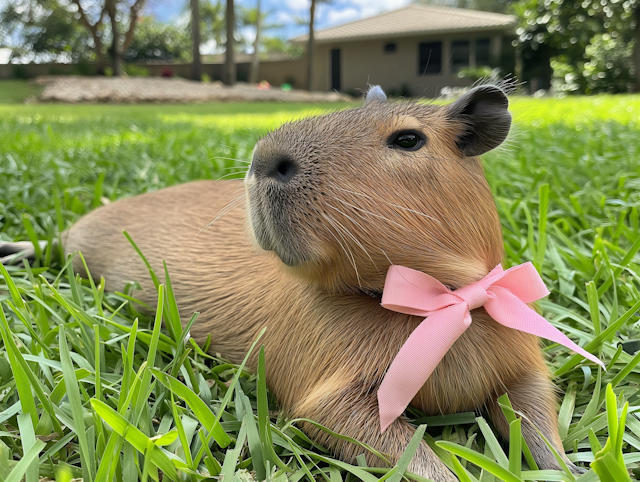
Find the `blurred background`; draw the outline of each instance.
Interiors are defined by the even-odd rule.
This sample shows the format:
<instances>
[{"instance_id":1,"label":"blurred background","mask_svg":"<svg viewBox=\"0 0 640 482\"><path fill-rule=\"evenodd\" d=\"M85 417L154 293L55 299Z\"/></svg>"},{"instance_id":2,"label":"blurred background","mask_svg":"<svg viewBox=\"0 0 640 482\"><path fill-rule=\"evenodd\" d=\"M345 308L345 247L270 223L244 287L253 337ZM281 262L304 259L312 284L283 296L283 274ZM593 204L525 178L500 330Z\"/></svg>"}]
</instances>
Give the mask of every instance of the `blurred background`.
<instances>
[{"instance_id":1,"label":"blurred background","mask_svg":"<svg viewBox=\"0 0 640 482\"><path fill-rule=\"evenodd\" d=\"M536 95L557 95L638 92L640 88L636 65L640 65L639 1L633 0L422 0L412 3L406 0L177 0L0 0L0 79L26 79L54 75L187 78L201 82L249 83L262 88L301 89L359 95L367 84L380 84L390 95L435 97L452 94L483 78L517 78L523 92Z\"/></svg>"}]
</instances>

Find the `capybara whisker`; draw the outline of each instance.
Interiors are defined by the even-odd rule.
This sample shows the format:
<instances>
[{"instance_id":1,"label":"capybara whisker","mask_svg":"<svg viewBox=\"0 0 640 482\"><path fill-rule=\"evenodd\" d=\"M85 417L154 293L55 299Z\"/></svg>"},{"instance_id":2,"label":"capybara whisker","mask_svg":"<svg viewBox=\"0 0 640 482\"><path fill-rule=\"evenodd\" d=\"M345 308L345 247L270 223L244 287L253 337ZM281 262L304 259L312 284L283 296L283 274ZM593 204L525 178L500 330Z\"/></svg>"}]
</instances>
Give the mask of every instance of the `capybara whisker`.
<instances>
[{"instance_id":1,"label":"capybara whisker","mask_svg":"<svg viewBox=\"0 0 640 482\"><path fill-rule=\"evenodd\" d=\"M197 236L202 232L206 230L214 223L220 219L228 213L234 209L240 206L245 201L245 197L244 193L234 198L225 206L221 209L214 219L203 227L196 235Z\"/></svg>"},{"instance_id":2,"label":"capybara whisker","mask_svg":"<svg viewBox=\"0 0 640 482\"><path fill-rule=\"evenodd\" d=\"M329 228L328 231L335 239L340 245L343 250L350 260L355 272L358 285L361 286L360 278L353 254L346 244L344 237L337 228L332 217L327 213L322 213L322 215L334 229L336 234L341 238L343 242L340 242Z\"/></svg>"},{"instance_id":3,"label":"capybara whisker","mask_svg":"<svg viewBox=\"0 0 640 482\"><path fill-rule=\"evenodd\" d=\"M228 160L245 164L251 164L251 162L250 160L246 160L234 158L224 157L219 156L215 156L209 159L214 160Z\"/></svg>"},{"instance_id":4,"label":"capybara whisker","mask_svg":"<svg viewBox=\"0 0 640 482\"><path fill-rule=\"evenodd\" d=\"M379 202L383 202L388 204L392 206L427 218L440 223L440 221L432 216L426 214L412 209L389 202L379 198L374 198L365 194L347 190L339 187L335 187L342 191L367 198Z\"/></svg>"},{"instance_id":5,"label":"capybara whisker","mask_svg":"<svg viewBox=\"0 0 640 482\"><path fill-rule=\"evenodd\" d=\"M218 181L219 181L232 176L239 174L247 174L245 173L249 170L247 169L241 169L227 174L218 178L215 179Z\"/></svg>"}]
</instances>

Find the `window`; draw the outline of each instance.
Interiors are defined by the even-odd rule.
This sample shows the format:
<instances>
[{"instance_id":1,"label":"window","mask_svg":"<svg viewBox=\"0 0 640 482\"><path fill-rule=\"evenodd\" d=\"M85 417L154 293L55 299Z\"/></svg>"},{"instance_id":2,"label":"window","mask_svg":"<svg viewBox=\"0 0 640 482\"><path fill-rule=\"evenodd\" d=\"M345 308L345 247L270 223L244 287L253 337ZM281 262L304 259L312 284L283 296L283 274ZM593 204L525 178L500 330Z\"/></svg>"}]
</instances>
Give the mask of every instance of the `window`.
<instances>
[{"instance_id":1,"label":"window","mask_svg":"<svg viewBox=\"0 0 640 482\"><path fill-rule=\"evenodd\" d=\"M442 67L442 42L426 42L419 44L419 68L418 75L431 74L440 74Z\"/></svg>"},{"instance_id":2,"label":"window","mask_svg":"<svg viewBox=\"0 0 640 482\"><path fill-rule=\"evenodd\" d=\"M390 42L392 43L386 43L384 46L384 53L395 53L397 48L395 42Z\"/></svg>"},{"instance_id":3,"label":"window","mask_svg":"<svg viewBox=\"0 0 640 482\"><path fill-rule=\"evenodd\" d=\"M490 45L490 39L486 38L478 39L475 41L476 67L484 66L488 66L491 64Z\"/></svg>"},{"instance_id":4,"label":"window","mask_svg":"<svg viewBox=\"0 0 640 482\"><path fill-rule=\"evenodd\" d=\"M470 53L470 43L467 39L463 41L453 41L451 45L452 50L451 57L451 63L453 72L457 72L461 69L469 67Z\"/></svg>"}]
</instances>

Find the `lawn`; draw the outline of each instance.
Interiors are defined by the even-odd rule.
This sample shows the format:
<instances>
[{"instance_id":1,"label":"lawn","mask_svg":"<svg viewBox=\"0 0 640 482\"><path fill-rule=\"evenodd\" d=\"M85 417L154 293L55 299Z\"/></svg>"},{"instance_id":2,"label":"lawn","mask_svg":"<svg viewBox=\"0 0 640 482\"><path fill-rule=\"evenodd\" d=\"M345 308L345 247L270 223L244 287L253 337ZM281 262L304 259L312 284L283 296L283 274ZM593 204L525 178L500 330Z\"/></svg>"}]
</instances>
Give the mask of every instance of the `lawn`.
<instances>
[{"instance_id":1,"label":"lawn","mask_svg":"<svg viewBox=\"0 0 640 482\"><path fill-rule=\"evenodd\" d=\"M44 88L24 81L16 80L2 80L0 83L0 104L20 104L29 99L39 96L43 89Z\"/></svg>"},{"instance_id":2,"label":"lawn","mask_svg":"<svg viewBox=\"0 0 640 482\"><path fill-rule=\"evenodd\" d=\"M140 317L124 294L109 294L79 278L53 253L45 251L37 265L13 267L0 280L0 333L4 341L0 350L0 479L18 481L24 468L27 482L37 481L39 476L126 481L157 479L158 466L166 478L200 480L209 474L248 479L252 473L271 479L362 480L373 482L386 473L392 482L400 482L403 467L389 471L342 464L312 444L282 414L255 375L208 355L181 333L162 330L157 318ZM495 194L504 229L506 266L533 260L553 294L540 304L546 318L607 363L606 372L557 345L545 344L549 366L559 388L560 430L569 459L586 468L611 434L616 436L610 443L636 480L640 473L640 355L634 355L629 342L640 338L640 220L640 96L512 100L515 125L508 144L485 157L486 172ZM269 104L89 106L0 104L0 240L50 239L84 213L105 202L194 179L242 176L256 139L282 122L346 106ZM499 443L480 415L470 413L433 419L409 412L420 423L428 423L426 437L447 464L453 464L446 440L473 450L461 460L471 481L494 481L493 471L506 480L575 480L569 473L536 471ZM169 285L159 306L168 324L177 321ZM629 401L625 431L616 430L614 421ZM591 469L576 480L583 482L599 480ZM605 412L607 384L614 389Z\"/></svg>"}]
</instances>

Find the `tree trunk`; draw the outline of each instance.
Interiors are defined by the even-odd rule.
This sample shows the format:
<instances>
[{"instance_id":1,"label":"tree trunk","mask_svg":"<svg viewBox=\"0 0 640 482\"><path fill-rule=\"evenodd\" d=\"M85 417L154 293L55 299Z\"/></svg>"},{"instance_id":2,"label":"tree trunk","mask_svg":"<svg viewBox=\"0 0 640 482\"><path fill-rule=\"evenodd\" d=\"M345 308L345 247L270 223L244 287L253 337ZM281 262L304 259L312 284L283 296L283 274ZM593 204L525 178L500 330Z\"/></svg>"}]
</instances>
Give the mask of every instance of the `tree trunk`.
<instances>
[{"instance_id":1,"label":"tree trunk","mask_svg":"<svg viewBox=\"0 0 640 482\"><path fill-rule=\"evenodd\" d=\"M234 0L227 0L226 7L226 41L225 64L223 83L230 86L235 84L236 78L236 68L234 56L234 39L235 23Z\"/></svg>"},{"instance_id":2,"label":"tree trunk","mask_svg":"<svg viewBox=\"0 0 640 482\"><path fill-rule=\"evenodd\" d=\"M108 13L110 18L112 30L112 44L111 49L113 76L118 77L122 76L122 53L119 46L120 44L120 37L119 26L117 20L117 12L115 0L109 0L108 9Z\"/></svg>"},{"instance_id":3,"label":"tree trunk","mask_svg":"<svg viewBox=\"0 0 640 482\"><path fill-rule=\"evenodd\" d=\"M103 50L103 46L98 28L104 16L105 10L102 11L99 19L95 24L91 24L79 0L72 0L77 7L81 22L90 32L94 41L96 55L97 57L96 73L99 75L105 75L105 69L106 59Z\"/></svg>"},{"instance_id":4,"label":"tree trunk","mask_svg":"<svg viewBox=\"0 0 640 482\"><path fill-rule=\"evenodd\" d=\"M640 6L636 6L635 13L636 25L634 34L635 42L633 49L632 58L635 74L635 92L640 92Z\"/></svg>"},{"instance_id":5,"label":"tree trunk","mask_svg":"<svg viewBox=\"0 0 640 482\"><path fill-rule=\"evenodd\" d=\"M261 19L260 0L257 0L257 7L256 30L256 36L254 42L254 51L252 59L249 81L251 83L259 83L259 65L260 67L259 53L261 37Z\"/></svg>"},{"instance_id":6,"label":"tree trunk","mask_svg":"<svg viewBox=\"0 0 640 482\"><path fill-rule=\"evenodd\" d=\"M315 14L316 0L311 0L310 14L309 31L309 36L307 48L307 90L312 91L314 72L314 56L315 50L314 27L314 20Z\"/></svg>"},{"instance_id":7,"label":"tree trunk","mask_svg":"<svg viewBox=\"0 0 640 482\"><path fill-rule=\"evenodd\" d=\"M202 81L202 68L201 57L199 48L201 39L200 32L200 23L199 0L190 0L191 9L192 41L193 44L192 49L193 53L192 68L192 79L198 81Z\"/></svg>"},{"instance_id":8,"label":"tree trunk","mask_svg":"<svg viewBox=\"0 0 640 482\"><path fill-rule=\"evenodd\" d=\"M522 43L519 41L515 49L515 77L517 82L524 82L524 70L522 54Z\"/></svg>"}]
</instances>

